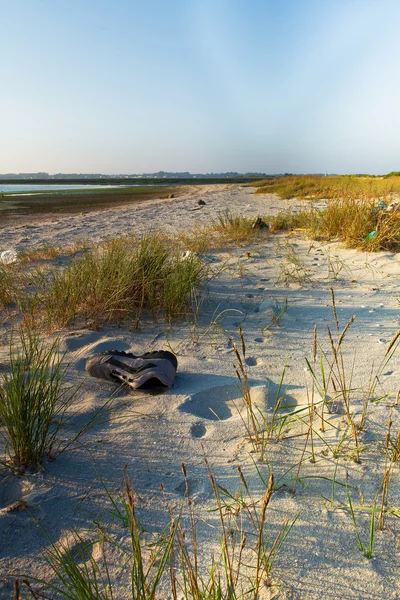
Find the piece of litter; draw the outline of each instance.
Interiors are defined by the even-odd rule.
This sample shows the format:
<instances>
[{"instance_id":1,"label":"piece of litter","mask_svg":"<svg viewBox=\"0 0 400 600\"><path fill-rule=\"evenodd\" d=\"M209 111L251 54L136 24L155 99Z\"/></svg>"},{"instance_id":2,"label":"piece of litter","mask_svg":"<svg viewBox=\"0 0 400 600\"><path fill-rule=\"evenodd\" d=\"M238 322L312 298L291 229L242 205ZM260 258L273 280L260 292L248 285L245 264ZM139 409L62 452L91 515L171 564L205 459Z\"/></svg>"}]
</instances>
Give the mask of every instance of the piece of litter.
<instances>
[{"instance_id":1,"label":"piece of litter","mask_svg":"<svg viewBox=\"0 0 400 600\"><path fill-rule=\"evenodd\" d=\"M0 262L4 264L9 264L14 263L17 259L17 252L14 250L5 250L0 253Z\"/></svg>"},{"instance_id":2,"label":"piece of litter","mask_svg":"<svg viewBox=\"0 0 400 600\"><path fill-rule=\"evenodd\" d=\"M365 305L361 305L362 310L363 309L367 307Z\"/></svg>"},{"instance_id":3,"label":"piece of litter","mask_svg":"<svg viewBox=\"0 0 400 600\"><path fill-rule=\"evenodd\" d=\"M386 344L387 342L387 340L382 338L381 337L378 341L379 343Z\"/></svg>"},{"instance_id":4,"label":"piece of litter","mask_svg":"<svg viewBox=\"0 0 400 600\"><path fill-rule=\"evenodd\" d=\"M132 463L136 461L138 459L134 457L134 458L131 459L131 461Z\"/></svg>"},{"instance_id":5,"label":"piece of litter","mask_svg":"<svg viewBox=\"0 0 400 600\"><path fill-rule=\"evenodd\" d=\"M376 324L376 327L380 327L383 325L380 324Z\"/></svg>"}]
</instances>

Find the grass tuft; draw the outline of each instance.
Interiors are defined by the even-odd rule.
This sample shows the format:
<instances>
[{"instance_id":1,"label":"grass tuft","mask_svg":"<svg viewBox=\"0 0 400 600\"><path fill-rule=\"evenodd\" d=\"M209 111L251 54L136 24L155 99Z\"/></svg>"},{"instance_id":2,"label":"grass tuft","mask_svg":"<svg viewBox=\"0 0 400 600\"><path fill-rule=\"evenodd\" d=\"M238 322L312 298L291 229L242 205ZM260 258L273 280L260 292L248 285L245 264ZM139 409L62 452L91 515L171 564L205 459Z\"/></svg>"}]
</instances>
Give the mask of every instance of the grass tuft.
<instances>
[{"instance_id":1,"label":"grass tuft","mask_svg":"<svg viewBox=\"0 0 400 600\"><path fill-rule=\"evenodd\" d=\"M4 437L6 444L6 451L12 464L18 468L39 465L46 454L50 456L60 428L63 424L65 414L76 392L66 391L64 386L67 370L62 365L57 340L49 345L45 344L35 331L19 331L19 339L12 338L10 345L10 369L0 374L0 434Z\"/></svg>"},{"instance_id":2,"label":"grass tuft","mask_svg":"<svg viewBox=\"0 0 400 600\"><path fill-rule=\"evenodd\" d=\"M192 306L192 297L200 287L208 272L200 258L193 254L187 256L183 254L180 246L160 234L150 233L141 238L132 236L107 242L96 249L84 253L62 270L55 268L50 271L37 270L34 275L35 292L24 296L21 303L24 314L31 315L33 323L38 320L46 324L50 331L70 325L79 318L98 323L132 319L137 326L144 312L150 313L155 319L163 315L168 321L190 314Z\"/></svg>"}]
</instances>

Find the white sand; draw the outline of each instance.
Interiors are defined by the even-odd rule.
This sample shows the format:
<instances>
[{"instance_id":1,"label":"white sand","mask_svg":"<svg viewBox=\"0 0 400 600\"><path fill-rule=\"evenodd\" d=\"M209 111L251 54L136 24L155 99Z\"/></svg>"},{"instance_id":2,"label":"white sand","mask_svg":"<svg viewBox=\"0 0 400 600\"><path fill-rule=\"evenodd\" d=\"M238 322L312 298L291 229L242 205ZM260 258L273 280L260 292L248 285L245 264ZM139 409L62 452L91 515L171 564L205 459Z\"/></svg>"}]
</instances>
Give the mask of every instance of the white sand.
<instances>
[{"instance_id":1,"label":"white sand","mask_svg":"<svg viewBox=\"0 0 400 600\"><path fill-rule=\"evenodd\" d=\"M308 240L300 234L270 236L248 247L210 253L208 259L215 269L225 266L211 282L197 324L180 323L171 328L162 323L143 323L138 331L105 327L99 331L75 330L65 334L65 347L75 381L82 381L80 414L68 426L74 432L115 390L115 385L86 377L84 369L86 358L106 349L128 350L138 354L151 349L170 349L176 353L180 365L172 391L157 396L120 389L116 396L123 405L54 462L45 464L43 470L17 477L0 472L0 598L10 598L9 573L19 571L39 577L47 574L41 552L48 545L33 517L39 521L53 541L65 540L71 528L83 532L101 517L107 521L107 499L99 481L99 473L112 491L122 490L122 469L126 465L140 499L138 506L140 520L150 536L168 522L168 513L160 493L160 483L164 483L166 500L177 510L185 493L180 463L185 462L199 520L199 545L204 562L217 548L217 515L209 510L215 508L200 441L219 483L233 493L241 486L236 466L241 465L257 502L266 490L255 468L254 461L265 480L272 469L278 488L267 511L266 534L275 537L285 517L298 519L276 558L272 578L281 588L264 589L261 597L304 599L368 599L400 597L398 542L400 530L399 517L387 514L385 531L376 531L373 559L367 559L359 549L348 507L346 487L337 485L332 493L332 478L349 485L362 540L368 545L370 509L382 482L384 461L383 447L391 403L400 385L400 368L398 352L381 375L378 393L392 394L387 400L369 406L366 430L359 438L364 449L360 465L342 455L337 460L316 437L316 464L311 463L308 445L300 474L307 487L297 483L294 495L291 490L306 438L290 436L267 446L267 461L262 464L245 439L244 427L237 410L241 405L235 377L233 351L228 338L238 340L237 327L242 325L247 348L247 362L255 402L261 405L268 396L271 405L285 365L286 401L298 406L306 403L310 376L305 371L305 357L312 358L313 328L316 323L322 348L329 349L325 325L334 328L329 288L335 289L339 320L343 327L353 314L357 317L343 345L349 376L355 359L351 388L366 388L373 364L377 370L388 342L399 328L399 293L400 255L387 253L369 254L341 248L338 243L322 244ZM0 250L28 248L48 243L66 245L83 238L96 241L126 233L160 228L164 231L190 230L196 223L205 224L221 210L254 215L296 208L300 203L279 200L274 196L254 195L252 188L214 185L204 187L174 201L156 201L77 216L59 216L31 225L23 222L2 231ZM117 599L129 598L129 588L117 557L110 556L110 568L116 577ZM341 415L329 417L336 428L325 435L333 447L346 429ZM400 494L397 466L390 486L389 507L400 511ZM7 512L7 507L19 500L25 501L29 512ZM399 431L399 406L393 408L393 432ZM362 411L360 390L354 392L353 410ZM129 532L113 525L113 532L125 543ZM284 306L279 322L266 329ZM1 361L7 360L7 349L3 344ZM207 205L199 209L197 199L203 198ZM159 598L172 597L164 590ZM290 434L301 431L299 423Z\"/></svg>"}]
</instances>

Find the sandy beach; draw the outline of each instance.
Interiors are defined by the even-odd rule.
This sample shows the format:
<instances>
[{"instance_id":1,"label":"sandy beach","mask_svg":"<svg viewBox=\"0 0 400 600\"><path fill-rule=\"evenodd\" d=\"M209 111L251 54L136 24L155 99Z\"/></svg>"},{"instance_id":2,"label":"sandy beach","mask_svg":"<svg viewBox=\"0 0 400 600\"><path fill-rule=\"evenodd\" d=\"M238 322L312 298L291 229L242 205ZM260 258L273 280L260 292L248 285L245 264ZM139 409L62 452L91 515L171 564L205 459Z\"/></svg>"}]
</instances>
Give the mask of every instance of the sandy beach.
<instances>
[{"instance_id":1,"label":"sandy beach","mask_svg":"<svg viewBox=\"0 0 400 600\"><path fill-rule=\"evenodd\" d=\"M55 544L70 539L74 529L86 540L96 539L96 524L105 522L121 546L129 545L129 531L112 518L110 502L103 486L122 495L124 465L136 492L138 516L149 544L168 522L170 508L177 513L186 502L181 463L185 464L198 527L199 566L205 570L220 553L218 513L204 454L220 486L235 496L237 489L245 493L238 465L248 482L252 501L260 508L270 472L274 472L275 486L266 514L265 539L274 540L285 522L294 524L276 555L270 579L259 592L259 598L289 600L362 600L400 598L399 566L400 494L398 466L393 470L383 531L376 527L372 558L366 557L359 547L357 530L363 544L368 547L372 510L380 507L385 465L385 442L390 414L393 434L399 432L399 407L395 401L400 385L399 352L379 371L388 344L400 327L399 298L400 254L386 252L370 253L342 248L340 243L309 240L302 231L272 235L267 232L248 245L232 245L204 256L213 273L199 302L195 321L169 324L143 320L139 328L103 326L98 330L73 328L62 332L62 348L70 368L70 383L80 382L79 411L68 424L69 433L78 429L114 393L115 406L67 451L38 470L17 475L0 468L0 598L12 598L14 576L51 577L43 552L50 545L41 528ZM22 216L2 229L0 250L15 249L18 253L48 245L64 248L81 241L97 243L107 239L151 230L174 234L207 225L223 211L254 217L301 209L305 201L281 199L272 194L255 194L253 188L231 184L197 186L178 198L157 200L78 214L44 216L34 222ZM355 319L342 344L355 419L362 419L365 395L370 381L379 372L374 396L368 404L365 423L360 435L360 463L355 462L344 414L339 409L326 417L331 426L323 433L315 423L313 458L310 439L306 436L312 379L306 360L313 362L314 325L318 333L318 355L333 358L326 325L335 331L331 289L335 296L338 320L342 329L354 314ZM154 349L171 350L178 357L178 370L172 390L155 396L88 377L84 367L88 358L110 348L141 354ZM236 360L231 340L240 348L239 325L246 344L245 362L254 404L271 417L278 394L287 413L296 412L266 444L263 460L248 441L243 421L244 408L235 371ZM117 549L106 556L116 600L132 598L125 566ZM0 361L8 362L8 327L2 318ZM174 598L166 578L157 597L166 600ZM357 528L348 505L351 497ZM284 372L283 389L278 390ZM243 529L249 527L243 516Z\"/></svg>"}]
</instances>

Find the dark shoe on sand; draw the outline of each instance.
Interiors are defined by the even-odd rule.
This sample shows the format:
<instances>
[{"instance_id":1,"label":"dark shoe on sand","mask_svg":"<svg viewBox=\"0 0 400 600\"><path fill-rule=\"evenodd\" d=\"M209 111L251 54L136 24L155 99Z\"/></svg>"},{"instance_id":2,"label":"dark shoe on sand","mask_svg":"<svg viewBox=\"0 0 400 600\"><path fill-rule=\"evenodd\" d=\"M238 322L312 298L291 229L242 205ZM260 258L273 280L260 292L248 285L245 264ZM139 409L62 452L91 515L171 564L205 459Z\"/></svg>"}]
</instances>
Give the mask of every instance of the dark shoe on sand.
<instances>
[{"instance_id":1,"label":"dark shoe on sand","mask_svg":"<svg viewBox=\"0 0 400 600\"><path fill-rule=\"evenodd\" d=\"M90 375L104 380L124 383L135 389L150 389L161 388L168 389L172 387L177 368L177 359L173 353L166 351L158 351L148 352L139 356L121 351L111 350L96 355L89 359L86 364L86 369Z\"/></svg>"}]
</instances>

